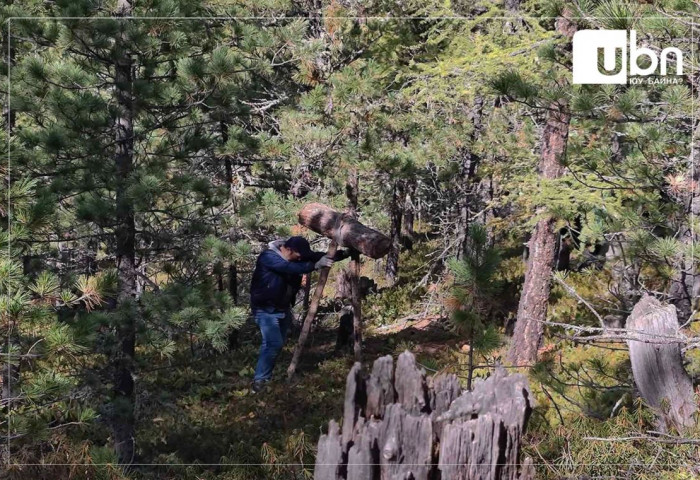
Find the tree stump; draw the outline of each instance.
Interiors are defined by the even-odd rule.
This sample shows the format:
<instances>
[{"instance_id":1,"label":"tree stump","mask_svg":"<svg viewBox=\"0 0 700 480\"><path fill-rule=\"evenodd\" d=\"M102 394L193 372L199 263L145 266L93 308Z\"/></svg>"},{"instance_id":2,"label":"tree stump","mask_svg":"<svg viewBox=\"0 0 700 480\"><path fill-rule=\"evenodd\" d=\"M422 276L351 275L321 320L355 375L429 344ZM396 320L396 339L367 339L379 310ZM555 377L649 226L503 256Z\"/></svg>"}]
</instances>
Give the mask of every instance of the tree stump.
<instances>
[{"instance_id":1,"label":"tree stump","mask_svg":"<svg viewBox=\"0 0 700 480\"><path fill-rule=\"evenodd\" d=\"M640 340L627 340L634 379L640 393L649 406L655 410L659 418L659 428L665 431L672 428L680 432L695 425L694 415L697 411L692 382L684 368L681 353L682 338L679 333L679 328L675 305L663 305L655 298L645 294L635 306L626 324L630 337L638 337ZM678 342L672 343L672 337L678 337Z\"/></svg>"},{"instance_id":2,"label":"tree stump","mask_svg":"<svg viewBox=\"0 0 700 480\"><path fill-rule=\"evenodd\" d=\"M418 367L412 353L404 352L399 356L395 369L391 355L377 359L368 378L362 373L361 363L355 363L347 379L342 430L334 420L329 423L329 432L319 439L314 479L319 480L477 480L526 480L534 478L532 462L528 459L520 465L520 441L533 407L533 401L526 378L520 374L508 375L500 368L488 379L476 383L473 391L462 392L457 377L451 374L442 374L427 379L424 370Z\"/></svg>"}]
</instances>

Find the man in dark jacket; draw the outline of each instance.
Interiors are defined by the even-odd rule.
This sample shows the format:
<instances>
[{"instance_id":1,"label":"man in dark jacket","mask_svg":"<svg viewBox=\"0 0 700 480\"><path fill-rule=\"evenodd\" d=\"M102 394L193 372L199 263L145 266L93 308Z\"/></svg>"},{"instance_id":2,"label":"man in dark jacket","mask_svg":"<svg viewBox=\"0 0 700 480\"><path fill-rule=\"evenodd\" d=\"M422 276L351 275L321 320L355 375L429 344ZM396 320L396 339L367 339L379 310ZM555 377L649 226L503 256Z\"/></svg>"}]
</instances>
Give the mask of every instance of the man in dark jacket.
<instances>
[{"instance_id":1,"label":"man in dark jacket","mask_svg":"<svg viewBox=\"0 0 700 480\"><path fill-rule=\"evenodd\" d=\"M307 240L302 237L295 236L285 240L278 240L269 243L269 247L259 255L252 278L250 292L252 313L262 333L262 343L254 377L253 388L256 392L270 379L276 360L285 340L292 320L291 311L296 295L301 285L302 275L324 267L331 267L334 261L348 258L349 252L345 250L339 251L334 258L327 257L324 253L312 251Z\"/></svg>"}]
</instances>

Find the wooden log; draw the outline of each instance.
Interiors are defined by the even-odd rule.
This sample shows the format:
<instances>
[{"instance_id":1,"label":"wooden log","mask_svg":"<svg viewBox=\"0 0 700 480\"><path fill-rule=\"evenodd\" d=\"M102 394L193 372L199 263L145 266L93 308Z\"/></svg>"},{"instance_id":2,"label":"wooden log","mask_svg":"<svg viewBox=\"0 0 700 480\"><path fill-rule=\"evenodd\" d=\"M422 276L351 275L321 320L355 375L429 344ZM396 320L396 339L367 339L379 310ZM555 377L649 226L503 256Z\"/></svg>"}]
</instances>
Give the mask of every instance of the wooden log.
<instances>
[{"instance_id":1,"label":"wooden log","mask_svg":"<svg viewBox=\"0 0 700 480\"><path fill-rule=\"evenodd\" d=\"M391 240L383 234L360 223L349 215L338 212L325 205L318 203L311 203L304 206L298 214L299 223L319 234L328 237L335 241L342 247L352 248L367 256L376 259L383 257L388 253L391 245Z\"/></svg>"},{"instance_id":2,"label":"wooden log","mask_svg":"<svg viewBox=\"0 0 700 480\"><path fill-rule=\"evenodd\" d=\"M657 335L661 337L680 337L676 309L673 305L663 305L655 298L645 294L635 306L626 324L631 336L639 336L639 340L627 340L635 383L644 400L655 410L659 418L659 428L666 431L670 428L682 431L695 425L694 415L698 410L695 402L692 381L683 366L680 343L647 343ZM634 332L645 332L639 335Z\"/></svg>"}]
</instances>

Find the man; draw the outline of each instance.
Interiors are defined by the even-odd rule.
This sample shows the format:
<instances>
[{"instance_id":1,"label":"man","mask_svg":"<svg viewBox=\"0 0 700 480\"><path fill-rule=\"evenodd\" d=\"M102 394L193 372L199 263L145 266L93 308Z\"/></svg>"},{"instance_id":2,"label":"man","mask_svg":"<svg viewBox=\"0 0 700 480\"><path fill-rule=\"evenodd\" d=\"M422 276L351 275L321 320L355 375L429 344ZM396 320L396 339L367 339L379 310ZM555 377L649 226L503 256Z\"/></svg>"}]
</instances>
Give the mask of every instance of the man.
<instances>
[{"instance_id":1,"label":"man","mask_svg":"<svg viewBox=\"0 0 700 480\"><path fill-rule=\"evenodd\" d=\"M333 265L334 261L347 258L350 254L347 250L338 251L333 259L323 253L312 251L307 240L299 236L293 236L286 240L279 240L268 243L269 249L264 250L258 257L252 278L250 292L252 312L256 323L259 327L262 335L262 342L253 383L253 390L257 392L270 378L278 355L286 338L292 320L291 309L301 284L302 274Z\"/></svg>"}]
</instances>

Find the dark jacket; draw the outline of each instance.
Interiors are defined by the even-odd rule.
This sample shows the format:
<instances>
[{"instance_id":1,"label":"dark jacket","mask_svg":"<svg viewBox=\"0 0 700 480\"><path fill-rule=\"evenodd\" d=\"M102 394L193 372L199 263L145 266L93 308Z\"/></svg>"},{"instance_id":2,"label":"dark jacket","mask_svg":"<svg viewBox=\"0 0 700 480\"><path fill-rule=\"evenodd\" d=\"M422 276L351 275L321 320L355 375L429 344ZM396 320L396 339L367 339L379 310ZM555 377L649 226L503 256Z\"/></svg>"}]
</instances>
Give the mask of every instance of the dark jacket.
<instances>
[{"instance_id":1,"label":"dark jacket","mask_svg":"<svg viewBox=\"0 0 700 480\"><path fill-rule=\"evenodd\" d=\"M252 310L271 307L280 311L285 311L291 307L301 284L302 275L313 271L316 262L324 256L324 252L314 252L311 261L303 261L291 262L284 259L279 251L279 247L283 244L283 241L270 242L270 248L263 251L258 257L252 278L250 291L251 305Z\"/></svg>"}]
</instances>

